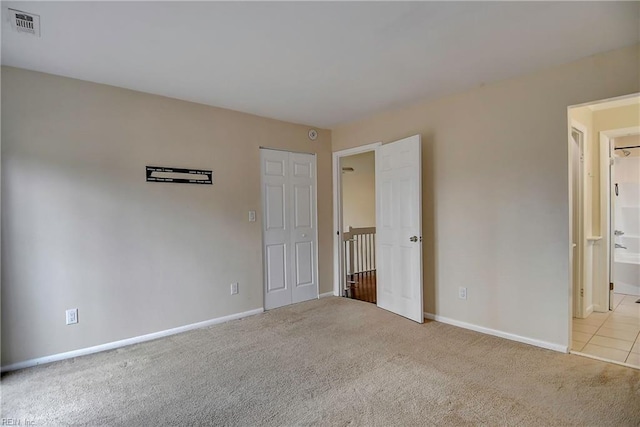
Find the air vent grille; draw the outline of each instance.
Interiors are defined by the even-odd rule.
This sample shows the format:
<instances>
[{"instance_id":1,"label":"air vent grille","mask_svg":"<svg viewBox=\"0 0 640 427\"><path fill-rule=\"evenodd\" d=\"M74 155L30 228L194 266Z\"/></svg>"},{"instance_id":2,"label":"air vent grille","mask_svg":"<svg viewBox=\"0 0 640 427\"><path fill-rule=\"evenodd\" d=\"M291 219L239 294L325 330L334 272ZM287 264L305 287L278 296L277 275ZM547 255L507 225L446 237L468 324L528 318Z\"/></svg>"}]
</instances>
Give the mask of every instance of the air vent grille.
<instances>
[{"instance_id":1,"label":"air vent grille","mask_svg":"<svg viewBox=\"0 0 640 427\"><path fill-rule=\"evenodd\" d=\"M32 35L40 38L40 19L39 15L13 9L9 9L9 13L12 27L15 31Z\"/></svg>"}]
</instances>

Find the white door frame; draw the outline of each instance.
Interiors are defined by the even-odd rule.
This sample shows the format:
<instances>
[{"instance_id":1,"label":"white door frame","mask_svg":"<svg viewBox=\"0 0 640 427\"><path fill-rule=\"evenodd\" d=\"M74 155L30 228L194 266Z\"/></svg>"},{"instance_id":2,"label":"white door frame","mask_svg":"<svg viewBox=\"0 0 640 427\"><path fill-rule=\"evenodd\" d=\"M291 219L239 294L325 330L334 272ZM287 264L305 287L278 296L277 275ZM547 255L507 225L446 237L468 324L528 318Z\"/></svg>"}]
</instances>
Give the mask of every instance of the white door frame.
<instances>
[{"instance_id":1,"label":"white door frame","mask_svg":"<svg viewBox=\"0 0 640 427\"><path fill-rule=\"evenodd\" d=\"M333 252L334 256L333 262L334 266L334 279L333 294L336 296L342 296L344 289L342 289L342 280L344 273L342 271L342 252L341 235L343 228L341 190L341 184L342 176L340 162L340 158L372 151L374 152L374 165L376 161L375 154L378 147L382 146L382 142L377 142L357 147L333 152L333 160L332 164L333 170L333 218L334 230L333 234L334 248Z\"/></svg>"},{"instance_id":2,"label":"white door frame","mask_svg":"<svg viewBox=\"0 0 640 427\"><path fill-rule=\"evenodd\" d=\"M610 169L611 165L610 158L610 150L611 140L617 137L640 133L640 126L621 128L601 131L599 136L600 142L600 190L601 194L600 203L601 222L600 226L602 238L602 252L601 257L604 261L600 270L601 274L595 282L601 285L594 288L593 296L594 298L594 308L599 305L599 311L608 311L610 307L610 297L609 286L611 275L612 254L611 247L613 240L611 237L611 188Z\"/></svg>"},{"instance_id":3,"label":"white door frame","mask_svg":"<svg viewBox=\"0 0 640 427\"><path fill-rule=\"evenodd\" d=\"M573 265L571 261L572 242L571 241L572 220L571 201L571 169L569 168L567 177L568 181L569 211L568 219L569 229L568 253L569 259L569 274L567 278L567 290L569 297L569 304L568 317L565 324L568 331L568 335L567 352L571 352L572 338L573 310L574 301L573 292ZM609 165L607 160L606 175L602 173L603 169L602 142L600 148L600 156L601 186L600 195L601 205L601 233L604 241L605 233L608 235L608 213L604 210L608 209L608 204L604 205L603 199L608 201L609 193L609 185L605 183L604 191L606 191L607 198L603 197L602 182L603 176L608 176L608 169ZM631 94L610 98L571 105L567 107L567 119L568 143L571 142L571 119L570 110L579 107L600 105L607 102L623 100L640 96L640 92ZM602 274L594 279L594 283L603 278L608 282L609 275L608 266L602 266L599 270ZM593 294L594 306L594 311L596 311L596 300L598 297L594 288ZM602 247L609 251L608 247L608 243L603 241ZM571 163L570 151L568 153L568 163ZM570 145L568 145L568 149L570 150ZM606 215L602 215L603 211ZM607 262L602 263L607 265Z\"/></svg>"}]
</instances>

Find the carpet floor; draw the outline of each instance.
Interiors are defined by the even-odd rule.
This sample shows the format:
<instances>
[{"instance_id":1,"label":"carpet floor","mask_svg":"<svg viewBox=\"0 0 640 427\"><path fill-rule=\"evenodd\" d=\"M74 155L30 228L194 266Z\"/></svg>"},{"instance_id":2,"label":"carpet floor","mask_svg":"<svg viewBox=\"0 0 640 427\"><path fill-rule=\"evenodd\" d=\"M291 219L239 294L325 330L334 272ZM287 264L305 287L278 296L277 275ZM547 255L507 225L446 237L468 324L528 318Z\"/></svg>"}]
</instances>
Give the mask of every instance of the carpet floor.
<instances>
[{"instance_id":1,"label":"carpet floor","mask_svg":"<svg viewBox=\"0 0 640 427\"><path fill-rule=\"evenodd\" d=\"M115 350L8 373L1 378L1 417L33 421L38 425L234 425L238 426L349 425L378 426L443 425L591 425L640 426L640 371L577 356L557 353L432 321L420 325L363 302L333 297L294 305L247 318Z\"/></svg>"}]
</instances>

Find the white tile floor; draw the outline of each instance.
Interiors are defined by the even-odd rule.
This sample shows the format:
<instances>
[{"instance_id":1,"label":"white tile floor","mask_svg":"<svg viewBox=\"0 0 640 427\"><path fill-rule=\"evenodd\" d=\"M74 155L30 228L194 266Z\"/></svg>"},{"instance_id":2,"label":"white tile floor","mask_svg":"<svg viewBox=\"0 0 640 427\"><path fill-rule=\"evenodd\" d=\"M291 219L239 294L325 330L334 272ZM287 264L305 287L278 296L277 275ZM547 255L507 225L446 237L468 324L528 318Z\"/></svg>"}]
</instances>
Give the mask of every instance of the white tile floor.
<instances>
[{"instance_id":1,"label":"white tile floor","mask_svg":"<svg viewBox=\"0 0 640 427\"><path fill-rule=\"evenodd\" d=\"M607 313L593 313L584 319L573 318L572 345L572 350L619 362L625 363L640 367L640 303L635 303L640 297L620 294L614 294L614 310Z\"/></svg>"}]
</instances>

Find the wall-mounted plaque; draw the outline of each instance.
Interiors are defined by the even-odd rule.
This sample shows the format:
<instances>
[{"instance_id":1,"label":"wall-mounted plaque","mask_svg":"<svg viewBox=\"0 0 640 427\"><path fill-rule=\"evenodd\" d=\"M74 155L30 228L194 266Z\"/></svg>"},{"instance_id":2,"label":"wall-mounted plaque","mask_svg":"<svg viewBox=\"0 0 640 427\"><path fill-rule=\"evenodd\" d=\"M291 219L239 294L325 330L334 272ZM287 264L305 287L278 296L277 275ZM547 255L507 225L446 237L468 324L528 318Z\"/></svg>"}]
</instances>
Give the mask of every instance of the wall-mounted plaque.
<instances>
[{"instance_id":1,"label":"wall-mounted plaque","mask_svg":"<svg viewBox=\"0 0 640 427\"><path fill-rule=\"evenodd\" d=\"M208 170L191 169L150 166L146 166L146 182L164 182L173 183L196 184L212 184L212 171Z\"/></svg>"}]
</instances>

